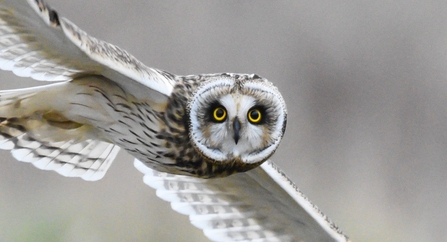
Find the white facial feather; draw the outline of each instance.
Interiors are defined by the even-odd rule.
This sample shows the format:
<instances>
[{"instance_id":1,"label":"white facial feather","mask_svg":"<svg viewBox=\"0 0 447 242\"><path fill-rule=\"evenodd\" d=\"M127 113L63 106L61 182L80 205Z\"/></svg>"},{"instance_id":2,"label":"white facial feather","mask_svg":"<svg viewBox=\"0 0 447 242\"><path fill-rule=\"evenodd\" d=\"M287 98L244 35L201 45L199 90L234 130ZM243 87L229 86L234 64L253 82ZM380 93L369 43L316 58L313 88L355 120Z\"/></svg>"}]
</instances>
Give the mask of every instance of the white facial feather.
<instances>
[{"instance_id":1,"label":"white facial feather","mask_svg":"<svg viewBox=\"0 0 447 242\"><path fill-rule=\"evenodd\" d=\"M199 88L193 99L190 107L191 137L196 147L207 157L218 162L226 162L234 159L241 160L246 163L255 163L263 161L269 157L276 149L282 136L284 129L286 112L284 103L276 88L267 82L255 81L251 82L249 81L242 83L230 78L224 78L220 78L212 79ZM251 109L258 106L262 109L263 121L257 124L250 123L248 119L248 114ZM224 121L220 122L213 121L211 114L213 105L222 106L226 111L226 117ZM234 124L237 119L240 124L239 138L236 143Z\"/></svg>"}]
</instances>

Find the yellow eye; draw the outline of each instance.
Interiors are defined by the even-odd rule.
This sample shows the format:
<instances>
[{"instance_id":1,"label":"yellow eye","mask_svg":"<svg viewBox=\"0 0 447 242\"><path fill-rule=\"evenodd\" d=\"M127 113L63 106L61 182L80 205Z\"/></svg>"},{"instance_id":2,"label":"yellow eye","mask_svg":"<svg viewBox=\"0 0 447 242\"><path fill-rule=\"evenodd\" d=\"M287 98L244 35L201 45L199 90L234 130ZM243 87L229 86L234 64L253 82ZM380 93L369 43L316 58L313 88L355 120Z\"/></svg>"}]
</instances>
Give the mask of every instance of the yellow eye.
<instances>
[{"instance_id":1,"label":"yellow eye","mask_svg":"<svg viewBox=\"0 0 447 242\"><path fill-rule=\"evenodd\" d=\"M262 118L262 115L260 110L255 108L249 111L247 117L248 115L248 119L251 123L256 124L260 122Z\"/></svg>"},{"instance_id":2,"label":"yellow eye","mask_svg":"<svg viewBox=\"0 0 447 242\"><path fill-rule=\"evenodd\" d=\"M225 108L221 107L216 107L213 112L213 117L215 121L219 122L223 122L226 118L227 114Z\"/></svg>"}]
</instances>

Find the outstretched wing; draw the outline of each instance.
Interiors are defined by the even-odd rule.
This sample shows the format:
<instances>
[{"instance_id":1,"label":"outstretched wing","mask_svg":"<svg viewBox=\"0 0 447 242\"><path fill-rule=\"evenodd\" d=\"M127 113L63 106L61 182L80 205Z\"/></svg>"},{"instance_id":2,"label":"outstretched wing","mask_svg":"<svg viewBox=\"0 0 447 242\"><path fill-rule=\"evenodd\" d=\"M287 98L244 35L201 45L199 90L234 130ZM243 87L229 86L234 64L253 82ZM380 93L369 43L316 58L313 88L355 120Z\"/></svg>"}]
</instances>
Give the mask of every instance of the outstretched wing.
<instances>
[{"instance_id":1,"label":"outstretched wing","mask_svg":"<svg viewBox=\"0 0 447 242\"><path fill-rule=\"evenodd\" d=\"M103 75L125 86L133 85L139 83L167 97L171 93L174 83L174 76L163 71L147 67L125 51L118 47L94 38L88 35L67 19L58 16L57 12L52 9L41 0L0 0L0 69L9 70L20 76L31 77L37 80L54 81L60 81L69 80L78 75L92 74Z\"/></svg>"},{"instance_id":2,"label":"outstretched wing","mask_svg":"<svg viewBox=\"0 0 447 242\"><path fill-rule=\"evenodd\" d=\"M206 236L213 241L348 241L347 237L313 204L305 197L277 166L268 161L259 167L250 171L233 175L225 178L203 179L169 174L155 171L147 167L139 161L135 160L134 166L144 174L144 182L148 185L157 190L157 196L171 203L172 208L176 211L189 216L192 224L203 230Z\"/></svg>"}]
</instances>

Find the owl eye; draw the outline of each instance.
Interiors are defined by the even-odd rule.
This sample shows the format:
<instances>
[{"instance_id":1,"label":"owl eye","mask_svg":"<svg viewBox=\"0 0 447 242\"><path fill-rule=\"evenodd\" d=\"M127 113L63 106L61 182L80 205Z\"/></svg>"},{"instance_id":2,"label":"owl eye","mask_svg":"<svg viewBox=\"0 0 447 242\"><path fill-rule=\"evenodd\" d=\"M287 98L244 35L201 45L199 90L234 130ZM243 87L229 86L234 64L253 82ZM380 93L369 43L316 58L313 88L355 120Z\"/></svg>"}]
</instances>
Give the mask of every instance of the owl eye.
<instances>
[{"instance_id":1,"label":"owl eye","mask_svg":"<svg viewBox=\"0 0 447 242\"><path fill-rule=\"evenodd\" d=\"M213 116L212 116L214 120L214 121L218 122L222 122L226 119L227 113L224 107L220 106L218 107L216 107L213 111Z\"/></svg>"},{"instance_id":2,"label":"owl eye","mask_svg":"<svg viewBox=\"0 0 447 242\"><path fill-rule=\"evenodd\" d=\"M257 108L254 108L250 110L247 115L249 122L253 124L259 124L261 122L262 118L262 114L261 110Z\"/></svg>"}]
</instances>

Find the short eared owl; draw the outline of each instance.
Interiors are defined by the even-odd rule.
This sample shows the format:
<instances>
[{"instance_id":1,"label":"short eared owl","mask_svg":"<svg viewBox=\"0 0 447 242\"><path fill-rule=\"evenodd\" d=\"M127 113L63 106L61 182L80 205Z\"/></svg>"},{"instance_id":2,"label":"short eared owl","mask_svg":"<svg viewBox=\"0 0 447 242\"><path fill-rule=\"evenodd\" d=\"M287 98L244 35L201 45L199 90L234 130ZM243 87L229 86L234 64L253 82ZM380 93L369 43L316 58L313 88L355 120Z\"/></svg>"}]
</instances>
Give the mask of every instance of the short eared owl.
<instances>
[{"instance_id":1,"label":"short eared owl","mask_svg":"<svg viewBox=\"0 0 447 242\"><path fill-rule=\"evenodd\" d=\"M301 194L276 166L269 162L263 164L277 149L285 130L287 115L286 106L280 93L269 81L254 74L234 74L230 73L180 76L148 67L120 48L91 37L68 20L61 17L41 0L0 0L0 68L13 71L17 75L44 81L59 81L53 84L37 87L0 92L0 148L10 150L17 160L31 163L40 169L53 170L65 176L94 180L102 178L120 149L124 149L136 158L135 166L145 174L145 182L159 190L158 196L172 202L175 210L191 215L193 224L203 229L212 240L269 239L281 241L292 240L346 240L345 236ZM190 204L176 209L174 204ZM209 210L206 218L202 216L205 210ZM276 198L280 203L272 206Z\"/></svg>"}]
</instances>

